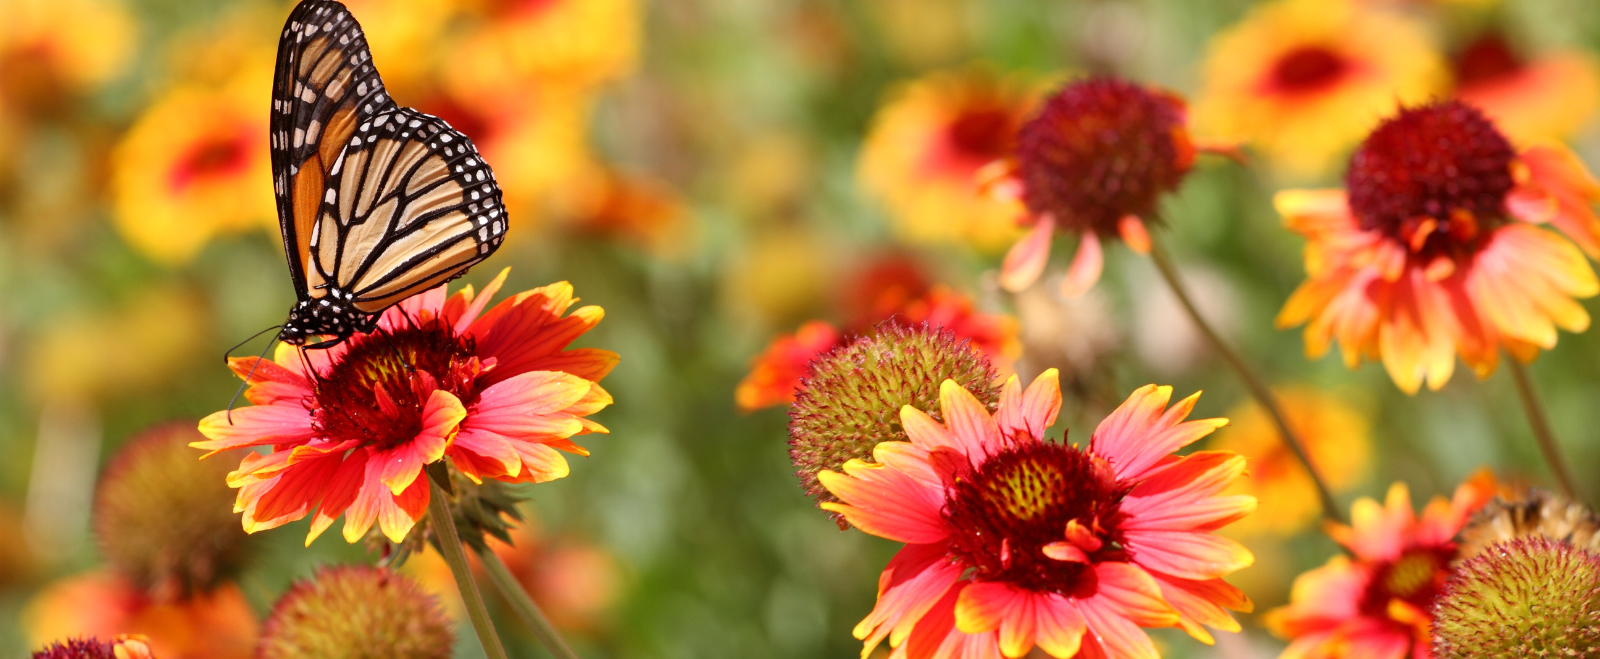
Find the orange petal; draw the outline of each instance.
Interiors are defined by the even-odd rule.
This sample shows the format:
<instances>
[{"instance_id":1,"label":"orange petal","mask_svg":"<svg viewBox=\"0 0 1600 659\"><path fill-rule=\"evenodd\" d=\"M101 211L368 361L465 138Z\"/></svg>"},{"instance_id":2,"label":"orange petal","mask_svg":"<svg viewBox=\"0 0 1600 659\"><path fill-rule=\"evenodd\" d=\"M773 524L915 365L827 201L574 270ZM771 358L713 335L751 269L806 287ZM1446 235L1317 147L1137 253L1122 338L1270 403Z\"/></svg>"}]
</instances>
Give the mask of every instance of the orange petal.
<instances>
[{"instance_id":1,"label":"orange petal","mask_svg":"<svg viewBox=\"0 0 1600 659\"><path fill-rule=\"evenodd\" d=\"M1125 215L1118 221L1118 232L1123 241L1133 251L1141 255L1149 255L1152 245L1151 238L1142 219L1134 215Z\"/></svg>"},{"instance_id":2,"label":"orange petal","mask_svg":"<svg viewBox=\"0 0 1600 659\"><path fill-rule=\"evenodd\" d=\"M1042 274L1048 262L1055 225L1053 216L1046 214L1038 217L1030 231L1009 249L1002 263L1000 281L1003 288L1012 292L1019 292L1031 286Z\"/></svg>"},{"instance_id":3,"label":"orange petal","mask_svg":"<svg viewBox=\"0 0 1600 659\"><path fill-rule=\"evenodd\" d=\"M1100 239L1093 231L1083 233L1080 238L1079 246L1072 263L1062 280L1060 289L1063 296L1068 299L1074 299L1081 296L1094 286L1102 274L1103 266L1103 256Z\"/></svg>"}]
</instances>

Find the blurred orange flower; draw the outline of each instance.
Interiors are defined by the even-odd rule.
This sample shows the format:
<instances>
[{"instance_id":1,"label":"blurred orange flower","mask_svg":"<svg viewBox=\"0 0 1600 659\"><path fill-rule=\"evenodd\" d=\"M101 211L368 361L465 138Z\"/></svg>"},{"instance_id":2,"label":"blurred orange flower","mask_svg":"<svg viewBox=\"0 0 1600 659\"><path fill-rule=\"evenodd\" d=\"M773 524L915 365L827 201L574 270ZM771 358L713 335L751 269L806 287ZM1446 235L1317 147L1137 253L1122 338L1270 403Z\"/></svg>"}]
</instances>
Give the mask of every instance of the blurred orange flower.
<instances>
[{"instance_id":1,"label":"blurred orange flower","mask_svg":"<svg viewBox=\"0 0 1600 659\"><path fill-rule=\"evenodd\" d=\"M1228 492L1253 496L1261 503L1253 514L1228 527L1232 536L1268 534L1290 537L1317 519L1321 511L1314 484L1294 455L1288 450L1270 417L1254 402L1246 401L1227 415L1233 421L1228 430L1208 445L1213 449L1238 453L1248 458L1248 477L1237 480ZM1343 492L1359 482L1369 465L1371 447L1369 418L1356 404L1342 396L1308 387L1292 387L1275 392L1290 425L1294 428L1311 460L1333 493Z\"/></svg>"},{"instance_id":2,"label":"blurred orange flower","mask_svg":"<svg viewBox=\"0 0 1600 659\"><path fill-rule=\"evenodd\" d=\"M478 103L529 87L553 86L571 90L585 89L621 78L632 71L637 62L642 36L642 12L637 0L476 0L464 3L472 19L468 28L458 31L444 50L452 55L436 63L447 90L463 102Z\"/></svg>"},{"instance_id":3,"label":"blurred orange flower","mask_svg":"<svg viewBox=\"0 0 1600 659\"><path fill-rule=\"evenodd\" d=\"M7 105L26 115L39 116L64 110L72 95L85 92L114 78L128 67L137 38L137 25L123 3L117 0L9 0L5 6L5 20L0 23L0 105Z\"/></svg>"},{"instance_id":4,"label":"blurred orange flower","mask_svg":"<svg viewBox=\"0 0 1600 659\"><path fill-rule=\"evenodd\" d=\"M477 295L470 286L447 298L443 285L406 300L383 314L376 330L325 350L307 351L282 343L274 360L247 358L230 360L230 368L252 382L245 395L255 406L209 415L199 425L207 439L189 445L215 453L237 447L272 446L272 453L247 453L227 482L240 489L235 506L247 532L271 529L314 513L307 546L343 514L346 542L361 540L375 523L391 542L401 543L426 510L430 495L424 466L450 456L452 466L473 481L542 482L565 477L570 469L560 450L587 456L587 450L571 441L576 435L609 432L587 417L612 403L611 396L597 384L616 365L617 354L592 348L567 349L569 344L601 321L604 310L590 305L566 315L576 299L566 281L521 293L488 308L509 272L504 271Z\"/></svg>"},{"instance_id":5,"label":"blurred orange flower","mask_svg":"<svg viewBox=\"0 0 1600 659\"><path fill-rule=\"evenodd\" d=\"M1406 485L1397 482L1390 487L1385 503L1362 497L1352 507L1352 525L1331 524L1327 532L1352 554L1332 557L1324 566L1302 574L1294 581L1290 604L1266 613L1267 628L1291 642L1279 659L1318 659L1341 657L1368 659L1428 658L1433 602L1449 573L1457 552L1453 537L1469 517L1496 494L1495 480L1486 472L1479 472L1458 487L1452 499L1435 496L1417 519Z\"/></svg>"},{"instance_id":6,"label":"blurred orange flower","mask_svg":"<svg viewBox=\"0 0 1600 659\"><path fill-rule=\"evenodd\" d=\"M987 165L1010 155L1017 131L1038 99L1034 86L1013 77L1003 77L985 68L973 68L936 72L901 85L875 114L857 163L857 175L862 187L883 200L898 235L911 242L969 244L988 252L1002 250L1020 234L1016 222L1025 211L1013 200L1000 200L979 190L978 172Z\"/></svg>"},{"instance_id":7,"label":"blurred orange flower","mask_svg":"<svg viewBox=\"0 0 1600 659\"><path fill-rule=\"evenodd\" d=\"M1351 0L1283 0L1257 6L1243 21L1213 39L1204 67L1204 85L1196 97L1195 130L1205 135L1249 142L1292 175L1306 176L1324 173L1382 117L1401 104L1421 102L1443 89L1446 72L1442 58L1435 50L1422 26L1396 13Z\"/></svg>"},{"instance_id":8,"label":"blurred orange flower","mask_svg":"<svg viewBox=\"0 0 1600 659\"><path fill-rule=\"evenodd\" d=\"M691 215L676 193L663 183L649 177L608 170L597 176L593 182L570 195L573 207L565 212L578 232L624 243L662 258L679 257L690 243Z\"/></svg>"},{"instance_id":9,"label":"blurred orange flower","mask_svg":"<svg viewBox=\"0 0 1600 659\"><path fill-rule=\"evenodd\" d=\"M1600 294L1600 284L1583 254L1600 255L1600 221L1591 205L1600 200L1600 186L1577 159L1560 147L1537 147L1518 152L1482 114L1455 100L1406 109L1377 128L1357 152L1347 178L1348 190L1284 191L1274 201L1290 228L1306 237L1306 279L1285 304L1276 321L1283 328L1305 324L1306 353L1320 358L1337 338L1347 367L1355 368L1363 359L1381 360L1394 382L1407 393L1415 393L1424 381L1436 391L1451 378L1457 354L1483 378L1495 370L1502 347L1526 362L1557 343L1557 327L1578 333L1589 327L1589 315L1575 299ZM1540 225L1550 223L1583 249Z\"/></svg>"},{"instance_id":10,"label":"blurred orange flower","mask_svg":"<svg viewBox=\"0 0 1600 659\"><path fill-rule=\"evenodd\" d=\"M190 261L215 234L275 226L276 214L271 186L261 182L271 180L266 131L267 118L261 96L267 84L263 79L260 86L241 84L220 88L182 84L168 91L143 111L112 154L112 176L115 225L132 246L156 261L175 266Z\"/></svg>"},{"instance_id":11,"label":"blurred orange flower","mask_svg":"<svg viewBox=\"0 0 1600 659\"><path fill-rule=\"evenodd\" d=\"M89 572L57 581L45 587L24 608L22 621L31 643L37 646L56 639L86 635L109 637L119 634L139 634L147 636L157 658L164 659L246 659L253 656L259 628L253 611L237 586L227 582L211 592L172 602L156 602L118 576L104 572Z\"/></svg>"},{"instance_id":12,"label":"blurred orange flower","mask_svg":"<svg viewBox=\"0 0 1600 659\"><path fill-rule=\"evenodd\" d=\"M1003 314L988 314L977 311L972 300L944 286L935 286L918 297L908 300L898 308L891 308L882 316L871 318L842 332L826 322L818 320L808 321L796 333L775 338L763 352L751 361L751 370L739 384L735 392L735 400L741 410L747 412L793 402L795 392L808 372L811 360L846 342L850 335L871 332L877 323L889 321L913 325L924 323L953 332L958 340L970 341L972 347L985 355L1002 375L1008 374L1021 351L1016 318Z\"/></svg>"},{"instance_id":13,"label":"blurred orange flower","mask_svg":"<svg viewBox=\"0 0 1600 659\"><path fill-rule=\"evenodd\" d=\"M1467 46L1455 59L1455 97L1480 108L1514 141L1526 143L1567 138L1588 124L1600 106L1600 66L1588 52L1577 50L1554 50L1526 59L1500 34L1489 31Z\"/></svg>"}]
</instances>

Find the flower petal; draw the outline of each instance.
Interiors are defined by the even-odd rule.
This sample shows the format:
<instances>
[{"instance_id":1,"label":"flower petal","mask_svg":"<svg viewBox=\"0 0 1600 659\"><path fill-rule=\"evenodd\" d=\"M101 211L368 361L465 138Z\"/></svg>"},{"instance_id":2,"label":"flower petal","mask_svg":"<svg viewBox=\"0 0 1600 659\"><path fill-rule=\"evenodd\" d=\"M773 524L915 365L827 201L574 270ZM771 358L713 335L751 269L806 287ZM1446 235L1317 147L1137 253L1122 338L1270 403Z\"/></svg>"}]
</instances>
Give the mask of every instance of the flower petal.
<instances>
[{"instance_id":1,"label":"flower petal","mask_svg":"<svg viewBox=\"0 0 1600 659\"><path fill-rule=\"evenodd\" d=\"M434 390L424 405L422 420L423 428L414 439L379 455L382 462L381 481L390 488L392 494L399 495L416 479L424 465L437 461L443 457L451 439L461 422L467 415L466 409L455 395L442 390Z\"/></svg>"},{"instance_id":2,"label":"flower petal","mask_svg":"<svg viewBox=\"0 0 1600 659\"><path fill-rule=\"evenodd\" d=\"M1003 582L975 582L962 589L955 607L956 628L969 634L998 630L1001 652L1007 657L1022 657L1034 646L1037 629L1033 594Z\"/></svg>"},{"instance_id":3,"label":"flower petal","mask_svg":"<svg viewBox=\"0 0 1600 659\"><path fill-rule=\"evenodd\" d=\"M893 647L901 645L925 613L936 604L959 579L963 568L949 559L948 548L942 544L911 544L902 548L889 563L880 577L877 603L871 613L854 627L853 636L864 641L863 656L867 655L887 637Z\"/></svg>"},{"instance_id":4,"label":"flower petal","mask_svg":"<svg viewBox=\"0 0 1600 659\"><path fill-rule=\"evenodd\" d=\"M1063 297L1070 300L1080 297L1093 287L1103 272L1103 255L1100 238L1092 231L1086 231L1080 235L1080 242L1072 263L1061 281L1060 290Z\"/></svg>"},{"instance_id":5,"label":"flower petal","mask_svg":"<svg viewBox=\"0 0 1600 659\"><path fill-rule=\"evenodd\" d=\"M973 449L981 451L997 449L1001 442L1001 434L993 416L975 396L953 380L948 379L941 383L940 394L941 412L947 428L962 443L965 453L970 457L978 454Z\"/></svg>"},{"instance_id":6,"label":"flower petal","mask_svg":"<svg viewBox=\"0 0 1600 659\"><path fill-rule=\"evenodd\" d=\"M199 430L208 440L189 443L191 447L209 450L201 459L229 449L251 446L300 443L314 438L317 432L313 426L311 413L300 404L256 405L231 412L231 423L228 412L214 412L199 423Z\"/></svg>"},{"instance_id":7,"label":"flower petal","mask_svg":"<svg viewBox=\"0 0 1600 659\"><path fill-rule=\"evenodd\" d=\"M825 509L839 513L863 532L910 544L936 543L945 539L949 532L941 513L944 497L942 488L929 486L922 474L909 474L885 464L872 464L854 458L844 465L845 474L829 471L818 472L818 478L822 485L840 499L841 503L827 502L820 505Z\"/></svg>"},{"instance_id":8,"label":"flower petal","mask_svg":"<svg viewBox=\"0 0 1600 659\"><path fill-rule=\"evenodd\" d=\"M1238 479L1246 471L1245 457L1230 452L1202 451L1178 459L1157 471L1153 470L1148 478L1137 485L1121 503L1120 510L1126 516L1121 527L1130 530L1174 530L1213 529L1244 516L1256 508L1256 498L1246 495L1216 496L1220 492Z\"/></svg>"},{"instance_id":9,"label":"flower petal","mask_svg":"<svg viewBox=\"0 0 1600 659\"><path fill-rule=\"evenodd\" d=\"M1055 221L1052 215L1046 214L1036 218L1031 230L1008 250L1001 267L1000 281L1003 288L1012 292L1019 292L1031 286L1042 274L1048 262L1051 244L1054 233Z\"/></svg>"},{"instance_id":10,"label":"flower petal","mask_svg":"<svg viewBox=\"0 0 1600 659\"><path fill-rule=\"evenodd\" d=\"M1254 555L1238 542L1209 532L1181 531L1130 530L1125 532L1126 546L1136 562L1151 569L1184 578L1200 580L1218 578L1253 564Z\"/></svg>"},{"instance_id":11,"label":"flower petal","mask_svg":"<svg viewBox=\"0 0 1600 659\"><path fill-rule=\"evenodd\" d=\"M1170 400L1171 387L1147 385L1137 390L1122 404L1101 422L1093 433L1090 445L1092 451L1107 458L1112 464L1120 480L1135 481L1144 476L1146 471L1171 453L1207 435L1227 424L1227 419L1207 419L1183 422L1199 397L1198 392L1168 408L1166 404Z\"/></svg>"},{"instance_id":12,"label":"flower petal","mask_svg":"<svg viewBox=\"0 0 1600 659\"><path fill-rule=\"evenodd\" d=\"M998 411L994 419L1004 436L1012 437L1025 433L1031 438L1042 439L1047 429L1056 421L1062 402L1059 383L1059 371L1051 367L1036 377L1025 392L1020 391L1016 375L1011 376L1003 387Z\"/></svg>"}]
</instances>

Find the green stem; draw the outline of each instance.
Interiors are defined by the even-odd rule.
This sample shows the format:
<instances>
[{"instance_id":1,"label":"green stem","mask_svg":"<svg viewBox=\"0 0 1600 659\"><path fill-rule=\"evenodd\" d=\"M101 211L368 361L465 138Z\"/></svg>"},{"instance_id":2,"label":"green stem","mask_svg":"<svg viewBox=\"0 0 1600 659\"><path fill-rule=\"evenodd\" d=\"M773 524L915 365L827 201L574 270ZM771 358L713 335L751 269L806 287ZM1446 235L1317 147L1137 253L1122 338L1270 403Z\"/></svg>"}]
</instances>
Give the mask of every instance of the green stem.
<instances>
[{"instance_id":1,"label":"green stem","mask_svg":"<svg viewBox=\"0 0 1600 659\"><path fill-rule=\"evenodd\" d=\"M1326 519L1343 523L1342 513L1320 473L1310 460L1297 433L1292 430L1277 398L1263 380L1221 337L1204 319L1189 296L1169 258L1160 244L1152 237L1150 255L1159 272L1190 318L1211 346L1235 371L1257 402L1267 413L1277 427L1281 438L1309 475L1316 489Z\"/></svg>"},{"instance_id":2,"label":"green stem","mask_svg":"<svg viewBox=\"0 0 1600 659\"><path fill-rule=\"evenodd\" d=\"M430 477L430 492L429 515L434 529L438 536L441 553L449 566L466 607L467 613L488 659L507 659L507 655L490 618L481 593L470 571L445 493Z\"/></svg>"},{"instance_id":3,"label":"green stem","mask_svg":"<svg viewBox=\"0 0 1600 659\"><path fill-rule=\"evenodd\" d=\"M491 550L475 550L491 580L513 609L548 651L558 659L579 659L577 654L524 589L497 555Z\"/></svg>"},{"instance_id":4,"label":"green stem","mask_svg":"<svg viewBox=\"0 0 1600 659\"><path fill-rule=\"evenodd\" d=\"M1559 449L1545 411L1539 399L1525 365L1513 356L1507 354L1508 369L1511 373L1520 399L1538 445L1562 493L1569 499L1579 500L1572 478Z\"/></svg>"}]
</instances>

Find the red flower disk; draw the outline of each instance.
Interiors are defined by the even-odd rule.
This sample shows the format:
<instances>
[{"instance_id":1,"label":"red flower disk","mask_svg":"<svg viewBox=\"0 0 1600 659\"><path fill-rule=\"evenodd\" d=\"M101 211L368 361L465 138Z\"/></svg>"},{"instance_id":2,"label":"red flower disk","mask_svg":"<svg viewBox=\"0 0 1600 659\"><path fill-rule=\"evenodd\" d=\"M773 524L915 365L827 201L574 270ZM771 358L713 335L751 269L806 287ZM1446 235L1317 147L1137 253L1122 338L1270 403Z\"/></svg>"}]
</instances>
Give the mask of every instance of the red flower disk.
<instances>
[{"instance_id":1,"label":"red flower disk","mask_svg":"<svg viewBox=\"0 0 1600 659\"><path fill-rule=\"evenodd\" d=\"M190 445L214 453L238 447L271 446L270 453L248 453L227 481L240 490L235 506L248 533L275 527L315 513L307 545L344 513L343 537L354 543L376 523L388 538L399 543L427 507L430 491L421 468L448 455L454 467L473 481L542 482L566 476L569 468L558 449L587 456L571 437L607 429L585 417L612 403L612 397L597 384L617 363L616 353L592 348L566 349L571 342L596 325L604 315L600 307L586 306L564 315L575 301L570 284L563 282L521 293L483 311L508 274L505 270L478 295L468 286L447 298L443 285L411 298L384 313L377 330L321 352L280 345L274 360L230 359L230 368L252 383L245 395L256 406L209 415L199 426L207 440Z\"/></svg>"},{"instance_id":2,"label":"red flower disk","mask_svg":"<svg viewBox=\"0 0 1600 659\"><path fill-rule=\"evenodd\" d=\"M1023 657L1036 645L1054 657L1158 658L1154 645L1141 628L1178 626L1208 644L1213 638L1201 625L1237 632L1239 624L1223 609L1248 610L1251 602L1221 577L1254 562L1249 550L1212 532L1248 514L1257 505L1253 497L1219 495L1245 469L1244 457L1228 452L1199 452L1180 457L1172 453L1226 424L1226 419L1185 420L1198 398L1193 395L1168 408L1171 387L1143 386L1098 426L1087 448L1044 439L1062 404L1056 373L1052 368L1023 390L1015 375L1004 385L998 411L991 415L974 396L950 380L940 390L941 423L908 405L900 415L910 440L878 443L871 463L852 459L841 473L822 471L818 478L841 502L821 504L867 533L906 543L880 576L878 606L854 630L868 654L887 637L897 657Z\"/></svg>"}]
</instances>

